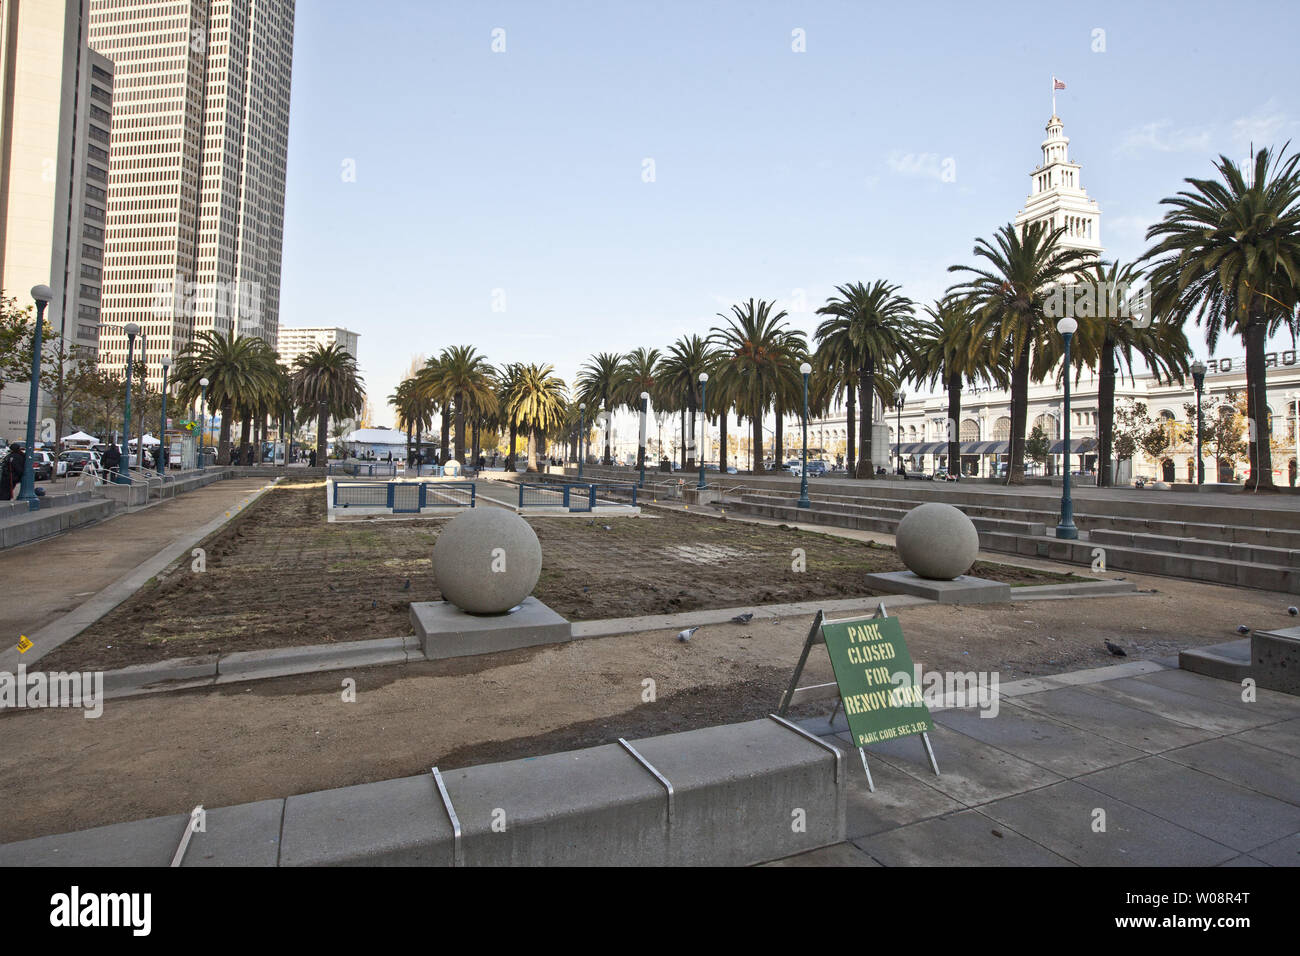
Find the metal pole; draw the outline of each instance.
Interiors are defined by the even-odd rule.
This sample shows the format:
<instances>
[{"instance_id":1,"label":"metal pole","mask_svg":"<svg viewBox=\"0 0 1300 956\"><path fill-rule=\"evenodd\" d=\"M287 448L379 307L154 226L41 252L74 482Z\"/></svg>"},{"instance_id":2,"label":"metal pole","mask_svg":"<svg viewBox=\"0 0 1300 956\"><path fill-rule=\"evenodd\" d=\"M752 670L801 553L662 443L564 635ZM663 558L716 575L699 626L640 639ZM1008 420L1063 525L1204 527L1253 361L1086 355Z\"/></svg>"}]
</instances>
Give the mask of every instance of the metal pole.
<instances>
[{"instance_id":1,"label":"metal pole","mask_svg":"<svg viewBox=\"0 0 1300 956\"><path fill-rule=\"evenodd\" d=\"M37 310L35 328L33 334L33 351L26 436L25 461L18 500L27 500L29 510L38 510L39 501L35 491L34 458L36 435L36 420L38 409L42 352L43 318L49 295L38 297L38 293L50 293L46 287L38 286L32 290Z\"/></svg>"},{"instance_id":2,"label":"metal pole","mask_svg":"<svg viewBox=\"0 0 1300 956\"><path fill-rule=\"evenodd\" d=\"M707 433L707 418L705 412L707 405L707 383L708 377L707 373L700 373L701 393L701 433ZM705 449L701 447L699 453L699 475L697 488L702 489L707 487L705 475Z\"/></svg>"},{"instance_id":3,"label":"metal pole","mask_svg":"<svg viewBox=\"0 0 1300 956\"><path fill-rule=\"evenodd\" d=\"M902 474L901 449L901 411L904 404L900 401L896 403L897 416L896 419L896 428L897 432L896 439L896 473Z\"/></svg>"},{"instance_id":4,"label":"metal pole","mask_svg":"<svg viewBox=\"0 0 1300 956\"><path fill-rule=\"evenodd\" d=\"M142 407L139 419L139 433L137 439L137 450L140 471L144 471L144 446L143 441L147 408L146 381L146 373L147 363L146 356L147 334L142 332L140 336L141 340L141 360L142 364L141 377L141 397Z\"/></svg>"},{"instance_id":5,"label":"metal pole","mask_svg":"<svg viewBox=\"0 0 1300 956\"><path fill-rule=\"evenodd\" d=\"M585 456L585 445L587 436L585 426L585 403L580 405L580 424L579 447L578 474L579 479L583 476L583 468Z\"/></svg>"},{"instance_id":6,"label":"metal pole","mask_svg":"<svg viewBox=\"0 0 1300 956\"><path fill-rule=\"evenodd\" d=\"M1070 345L1073 332L1066 330L1063 334L1064 344L1064 413L1063 417L1064 451L1063 459L1065 463L1061 504L1061 519L1056 530L1057 539L1077 539L1078 533L1073 520L1073 508L1071 494L1070 453Z\"/></svg>"},{"instance_id":7,"label":"metal pole","mask_svg":"<svg viewBox=\"0 0 1300 956\"><path fill-rule=\"evenodd\" d=\"M206 391L207 385L206 380L202 380L201 383L202 394L200 408L199 452L196 464L200 469L204 467L203 453L204 445L204 435L206 427Z\"/></svg>"},{"instance_id":8,"label":"metal pole","mask_svg":"<svg viewBox=\"0 0 1300 956\"><path fill-rule=\"evenodd\" d=\"M164 357L162 365L163 370L160 421L159 470L163 474L169 466L166 442L166 424L167 380L170 361Z\"/></svg>"},{"instance_id":9,"label":"metal pole","mask_svg":"<svg viewBox=\"0 0 1300 956\"><path fill-rule=\"evenodd\" d=\"M641 396L642 400L642 406L640 418L639 441L639 453L640 475L638 484L639 488L644 486L647 436L647 420L649 395L643 392Z\"/></svg>"},{"instance_id":10,"label":"metal pole","mask_svg":"<svg viewBox=\"0 0 1300 956\"><path fill-rule=\"evenodd\" d=\"M808 494L808 461L807 448L808 426L808 389L810 366L805 362L801 367L803 387L802 445L801 493L796 507L808 509L812 506Z\"/></svg>"},{"instance_id":11,"label":"metal pole","mask_svg":"<svg viewBox=\"0 0 1300 956\"><path fill-rule=\"evenodd\" d=\"M139 328L133 322L127 325L128 349L128 360L126 366L126 389L124 413L124 428L122 438L122 448L123 454L119 464L119 483L129 483L130 457L129 440L131 432L131 390L134 340Z\"/></svg>"}]
</instances>

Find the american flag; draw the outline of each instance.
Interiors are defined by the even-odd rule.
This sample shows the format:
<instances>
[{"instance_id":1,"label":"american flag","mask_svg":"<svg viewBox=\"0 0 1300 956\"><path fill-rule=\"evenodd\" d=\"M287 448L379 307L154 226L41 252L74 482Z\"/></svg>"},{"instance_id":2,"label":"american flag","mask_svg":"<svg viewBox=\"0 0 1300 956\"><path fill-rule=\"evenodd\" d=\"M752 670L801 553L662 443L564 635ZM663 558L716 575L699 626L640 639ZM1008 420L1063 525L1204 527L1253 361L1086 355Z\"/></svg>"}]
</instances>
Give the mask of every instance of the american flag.
<instances>
[{"instance_id":1,"label":"american flag","mask_svg":"<svg viewBox=\"0 0 1300 956\"><path fill-rule=\"evenodd\" d=\"M1053 78L1053 87L1054 91L1059 90L1066 90L1066 84L1058 79Z\"/></svg>"}]
</instances>

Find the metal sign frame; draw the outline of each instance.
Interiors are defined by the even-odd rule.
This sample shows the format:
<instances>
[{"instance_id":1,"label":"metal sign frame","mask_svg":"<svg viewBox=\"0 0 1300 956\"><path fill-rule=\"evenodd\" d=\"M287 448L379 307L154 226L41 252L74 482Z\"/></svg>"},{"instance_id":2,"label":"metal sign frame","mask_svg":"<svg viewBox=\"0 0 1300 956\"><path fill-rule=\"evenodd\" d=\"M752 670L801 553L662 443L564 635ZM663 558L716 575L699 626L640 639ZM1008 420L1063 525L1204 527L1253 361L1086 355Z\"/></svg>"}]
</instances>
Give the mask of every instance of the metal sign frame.
<instances>
[{"instance_id":1,"label":"metal sign frame","mask_svg":"<svg viewBox=\"0 0 1300 956\"><path fill-rule=\"evenodd\" d=\"M837 681L813 685L799 686L798 682L806 665L812 646L826 643L822 633L822 625L829 623L838 623L827 619L823 610L818 610L804 644L800 657L788 686L781 698L777 713L777 717L784 718L793 703L833 697L836 702L827 723L833 722L842 704L841 690ZM920 735L930 764L936 776L940 775L928 732L922 731ZM857 746L871 793L875 791L874 782L870 772L864 746ZM880 601L871 619L888 617L884 602Z\"/></svg>"}]
</instances>

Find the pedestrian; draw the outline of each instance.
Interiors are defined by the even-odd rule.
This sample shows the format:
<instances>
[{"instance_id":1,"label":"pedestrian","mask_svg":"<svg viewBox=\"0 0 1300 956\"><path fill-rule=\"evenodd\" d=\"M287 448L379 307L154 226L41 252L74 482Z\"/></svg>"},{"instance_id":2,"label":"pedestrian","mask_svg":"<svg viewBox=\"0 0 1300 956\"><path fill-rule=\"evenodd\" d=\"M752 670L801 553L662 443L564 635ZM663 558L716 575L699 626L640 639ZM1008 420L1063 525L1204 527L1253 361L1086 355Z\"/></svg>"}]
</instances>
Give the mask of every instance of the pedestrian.
<instances>
[{"instance_id":1,"label":"pedestrian","mask_svg":"<svg viewBox=\"0 0 1300 956\"><path fill-rule=\"evenodd\" d=\"M314 468L317 466L317 452L315 448L312 448L308 454L309 467Z\"/></svg>"},{"instance_id":2,"label":"pedestrian","mask_svg":"<svg viewBox=\"0 0 1300 956\"><path fill-rule=\"evenodd\" d=\"M121 453L119 447L115 444L109 444L105 450L102 458L102 462L104 470L110 473L116 472L120 466L121 460Z\"/></svg>"},{"instance_id":3,"label":"pedestrian","mask_svg":"<svg viewBox=\"0 0 1300 956\"><path fill-rule=\"evenodd\" d=\"M12 499L15 488L20 488L26 460L22 447L16 443L12 443L9 448L9 454L0 467L0 500L8 501Z\"/></svg>"}]
</instances>

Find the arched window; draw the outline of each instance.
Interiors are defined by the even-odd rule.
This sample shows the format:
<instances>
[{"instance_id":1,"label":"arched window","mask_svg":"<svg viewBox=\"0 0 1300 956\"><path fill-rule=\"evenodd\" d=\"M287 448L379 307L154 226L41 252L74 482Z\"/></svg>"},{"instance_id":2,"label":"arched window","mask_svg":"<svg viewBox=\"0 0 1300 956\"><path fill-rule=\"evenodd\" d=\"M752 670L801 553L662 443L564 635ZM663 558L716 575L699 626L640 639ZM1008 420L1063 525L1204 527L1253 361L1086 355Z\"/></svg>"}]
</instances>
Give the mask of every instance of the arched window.
<instances>
[{"instance_id":1,"label":"arched window","mask_svg":"<svg viewBox=\"0 0 1300 956\"><path fill-rule=\"evenodd\" d=\"M915 425L909 425L907 431L908 439L911 443L917 441L917 430Z\"/></svg>"},{"instance_id":2,"label":"arched window","mask_svg":"<svg viewBox=\"0 0 1300 956\"><path fill-rule=\"evenodd\" d=\"M1005 415L997 419L994 426L993 435L993 440L998 441L1009 441L1011 437L1011 419Z\"/></svg>"},{"instance_id":3,"label":"arched window","mask_svg":"<svg viewBox=\"0 0 1300 956\"><path fill-rule=\"evenodd\" d=\"M960 428L960 440L963 442L971 442L979 440L979 427L978 422L972 419L967 419L962 421Z\"/></svg>"},{"instance_id":4,"label":"arched window","mask_svg":"<svg viewBox=\"0 0 1300 956\"><path fill-rule=\"evenodd\" d=\"M1055 439L1059 437L1059 425L1057 419L1053 416L1044 412L1038 416L1034 421L1033 425L1041 428L1046 436L1050 438Z\"/></svg>"}]
</instances>

